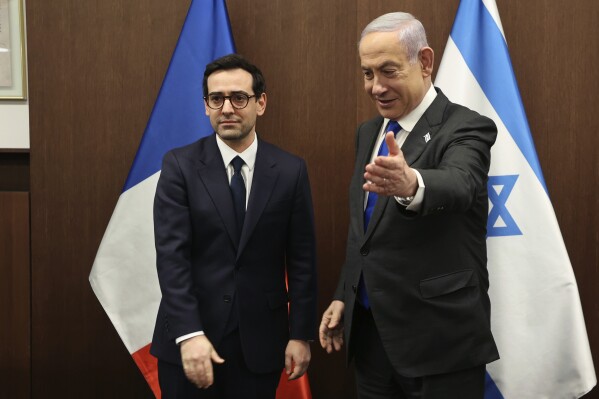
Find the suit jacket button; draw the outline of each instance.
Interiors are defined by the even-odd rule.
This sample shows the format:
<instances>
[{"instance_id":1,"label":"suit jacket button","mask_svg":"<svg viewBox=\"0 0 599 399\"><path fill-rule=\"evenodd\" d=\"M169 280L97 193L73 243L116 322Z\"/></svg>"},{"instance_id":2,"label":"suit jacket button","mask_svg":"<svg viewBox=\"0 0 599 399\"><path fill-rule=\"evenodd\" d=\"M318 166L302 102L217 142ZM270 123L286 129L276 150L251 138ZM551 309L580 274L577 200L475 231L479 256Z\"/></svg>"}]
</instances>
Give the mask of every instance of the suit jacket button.
<instances>
[{"instance_id":1,"label":"suit jacket button","mask_svg":"<svg viewBox=\"0 0 599 399\"><path fill-rule=\"evenodd\" d=\"M365 256L369 254L369 249L367 248L363 248L360 250L360 254L363 256Z\"/></svg>"},{"instance_id":2,"label":"suit jacket button","mask_svg":"<svg viewBox=\"0 0 599 399\"><path fill-rule=\"evenodd\" d=\"M357 286L356 285L352 285L352 289L355 294L357 291Z\"/></svg>"},{"instance_id":3,"label":"suit jacket button","mask_svg":"<svg viewBox=\"0 0 599 399\"><path fill-rule=\"evenodd\" d=\"M230 295L224 295L223 298L224 302L229 303L230 303L232 298L231 297Z\"/></svg>"}]
</instances>

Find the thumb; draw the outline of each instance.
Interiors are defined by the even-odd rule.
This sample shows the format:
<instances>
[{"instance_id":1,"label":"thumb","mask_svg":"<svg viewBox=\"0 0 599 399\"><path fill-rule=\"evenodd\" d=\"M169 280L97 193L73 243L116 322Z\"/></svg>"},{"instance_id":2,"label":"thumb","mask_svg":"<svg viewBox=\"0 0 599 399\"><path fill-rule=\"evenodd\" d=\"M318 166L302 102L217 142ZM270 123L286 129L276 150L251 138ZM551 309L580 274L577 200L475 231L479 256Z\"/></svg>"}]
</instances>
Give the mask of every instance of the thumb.
<instances>
[{"instance_id":1,"label":"thumb","mask_svg":"<svg viewBox=\"0 0 599 399\"><path fill-rule=\"evenodd\" d=\"M389 150L389 156L393 157L398 155L400 151L400 149L395 139L393 132L388 132L386 135L385 139L387 146Z\"/></svg>"},{"instance_id":2,"label":"thumb","mask_svg":"<svg viewBox=\"0 0 599 399\"><path fill-rule=\"evenodd\" d=\"M340 319L340 314L337 312L332 312L331 316L330 317L329 322L327 326L330 329L332 329L338 326Z\"/></svg>"},{"instance_id":3,"label":"thumb","mask_svg":"<svg viewBox=\"0 0 599 399\"><path fill-rule=\"evenodd\" d=\"M291 355L290 354L286 354L285 357L285 367L287 375L290 375L293 371L293 360Z\"/></svg>"},{"instance_id":4,"label":"thumb","mask_svg":"<svg viewBox=\"0 0 599 399\"><path fill-rule=\"evenodd\" d=\"M215 363L221 364L225 362L225 360L221 358L214 348L211 353L211 360Z\"/></svg>"}]
</instances>

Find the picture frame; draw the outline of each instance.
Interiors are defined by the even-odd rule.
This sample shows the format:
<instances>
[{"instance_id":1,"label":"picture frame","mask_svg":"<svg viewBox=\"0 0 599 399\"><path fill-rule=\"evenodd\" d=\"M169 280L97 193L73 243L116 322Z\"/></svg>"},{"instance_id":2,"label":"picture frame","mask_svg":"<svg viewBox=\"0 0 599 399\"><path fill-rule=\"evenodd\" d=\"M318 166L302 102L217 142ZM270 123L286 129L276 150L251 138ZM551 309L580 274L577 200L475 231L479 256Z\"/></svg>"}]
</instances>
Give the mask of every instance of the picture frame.
<instances>
[{"instance_id":1,"label":"picture frame","mask_svg":"<svg viewBox=\"0 0 599 399\"><path fill-rule=\"evenodd\" d=\"M0 100L27 100L27 84L26 51L24 19L24 7L23 0L0 0Z\"/></svg>"}]
</instances>

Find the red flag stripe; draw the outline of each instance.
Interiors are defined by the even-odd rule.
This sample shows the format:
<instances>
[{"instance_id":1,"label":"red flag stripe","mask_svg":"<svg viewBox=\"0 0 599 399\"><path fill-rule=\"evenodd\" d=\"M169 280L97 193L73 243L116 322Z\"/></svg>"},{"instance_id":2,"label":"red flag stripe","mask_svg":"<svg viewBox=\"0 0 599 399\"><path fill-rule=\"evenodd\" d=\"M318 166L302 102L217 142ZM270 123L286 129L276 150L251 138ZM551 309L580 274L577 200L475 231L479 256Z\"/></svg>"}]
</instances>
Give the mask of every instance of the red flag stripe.
<instances>
[{"instance_id":1,"label":"red flag stripe","mask_svg":"<svg viewBox=\"0 0 599 399\"><path fill-rule=\"evenodd\" d=\"M161 393L158 381L157 359L153 356L149 352L151 344L148 344L132 354L133 359L142 373L148 384L152 390L156 398L159 399L161 398Z\"/></svg>"},{"instance_id":2,"label":"red flag stripe","mask_svg":"<svg viewBox=\"0 0 599 399\"><path fill-rule=\"evenodd\" d=\"M312 397L307 374L305 374L297 380L292 381L288 381L288 377L284 369L277 390L276 399L312 399Z\"/></svg>"}]
</instances>

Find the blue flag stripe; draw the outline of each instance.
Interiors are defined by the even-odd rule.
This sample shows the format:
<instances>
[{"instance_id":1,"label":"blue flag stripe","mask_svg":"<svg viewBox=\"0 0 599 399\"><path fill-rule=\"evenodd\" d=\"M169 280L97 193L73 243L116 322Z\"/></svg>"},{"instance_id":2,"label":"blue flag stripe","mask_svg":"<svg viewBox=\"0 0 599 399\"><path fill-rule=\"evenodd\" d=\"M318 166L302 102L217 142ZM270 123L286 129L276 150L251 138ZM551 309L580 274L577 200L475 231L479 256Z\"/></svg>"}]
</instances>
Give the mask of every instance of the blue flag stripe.
<instances>
[{"instance_id":1,"label":"blue flag stripe","mask_svg":"<svg viewBox=\"0 0 599 399\"><path fill-rule=\"evenodd\" d=\"M485 393L484 398L487 399L504 399L503 395L501 393L493 380L490 376L488 372L486 372L485 379Z\"/></svg>"},{"instance_id":2,"label":"blue flag stripe","mask_svg":"<svg viewBox=\"0 0 599 399\"><path fill-rule=\"evenodd\" d=\"M511 63L507 45L501 32L487 9L481 0L461 0L451 34L453 40L485 94L530 165L546 192L547 190L528 124L524 109Z\"/></svg>"},{"instance_id":3,"label":"blue flag stripe","mask_svg":"<svg viewBox=\"0 0 599 399\"><path fill-rule=\"evenodd\" d=\"M122 192L124 192L160 170L162 157L170 149L188 144L213 132L208 119L204 113L202 86L203 73L206 65L216 58L234 52L234 46L225 0L200 1L196 0L191 3L188 13L155 104L128 177Z\"/></svg>"}]
</instances>

